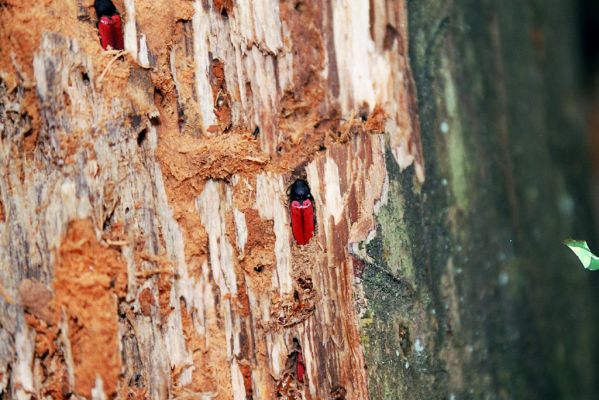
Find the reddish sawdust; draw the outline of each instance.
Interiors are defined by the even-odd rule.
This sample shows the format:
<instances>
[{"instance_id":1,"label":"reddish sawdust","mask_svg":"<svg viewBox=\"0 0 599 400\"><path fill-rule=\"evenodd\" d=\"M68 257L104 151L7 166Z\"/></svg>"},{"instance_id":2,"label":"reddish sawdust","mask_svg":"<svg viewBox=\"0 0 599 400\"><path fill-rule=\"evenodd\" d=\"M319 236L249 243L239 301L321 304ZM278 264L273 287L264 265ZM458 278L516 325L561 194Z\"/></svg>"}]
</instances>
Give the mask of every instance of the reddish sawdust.
<instances>
[{"instance_id":1,"label":"reddish sawdust","mask_svg":"<svg viewBox=\"0 0 599 400\"><path fill-rule=\"evenodd\" d=\"M311 266L316 264L305 264L304 269L310 269L308 273L301 271L294 270L292 276L294 280L292 293L282 295L277 292L272 293L270 312L272 323L270 329L277 330L283 327L288 327L299 324L312 316L315 310L317 300L311 275Z\"/></svg>"},{"instance_id":2,"label":"reddish sawdust","mask_svg":"<svg viewBox=\"0 0 599 400\"><path fill-rule=\"evenodd\" d=\"M204 229L198 229L202 226L199 214L194 208L189 208L177 207L180 211L176 216L176 220L181 230L183 235L187 239L184 248L186 262L190 275L198 280L200 278L202 265L206 262L207 256L208 237ZM191 202L186 204L191 206Z\"/></svg>"},{"instance_id":3,"label":"reddish sawdust","mask_svg":"<svg viewBox=\"0 0 599 400\"><path fill-rule=\"evenodd\" d=\"M219 123L216 125L210 126L207 130L212 133L222 133L230 128L231 124L231 100L226 88L224 69L224 64L221 60L213 59L211 61L209 77L212 92L212 96L214 100L214 113Z\"/></svg>"},{"instance_id":4,"label":"reddish sawdust","mask_svg":"<svg viewBox=\"0 0 599 400\"><path fill-rule=\"evenodd\" d=\"M193 1L185 0L160 1L150 0L136 0L135 4L136 14L136 20L146 37L148 44L148 48L156 55L158 59L168 60L168 54L176 28L176 22L182 20L191 20L194 13Z\"/></svg>"},{"instance_id":5,"label":"reddish sawdust","mask_svg":"<svg viewBox=\"0 0 599 400\"><path fill-rule=\"evenodd\" d=\"M75 379L75 393L82 396L90 396L92 388L96 386L96 377L102 378L105 393L110 396L116 392L121 366L119 343L117 304L119 297L124 297L126 290L126 264L119 252L99 242L96 237L91 220L78 220L70 223L57 254L54 271L53 290L38 282L27 280L22 281L19 288L21 303L25 307L27 323L36 331L35 354L40 363L44 379L41 390L43 395L58 399L69 397L71 390L68 379L64 349L59 344L65 340L70 343Z\"/></svg>"},{"instance_id":6,"label":"reddish sawdust","mask_svg":"<svg viewBox=\"0 0 599 400\"><path fill-rule=\"evenodd\" d=\"M250 363L246 360L242 360L237 362L238 363L243 379L244 387L246 394L246 398L253 398L252 371Z\"/></svg>"},{"instance_id":7,"label":"reddish sawdust","mask_svg":"<svg viewBox=\"0 0 599 400\"><path fill-rule=\"evenodd\" d=\"M68 332L74 364L75 392L80 395L89 396L98 376L102 379L105 393L109 396L115 393L120 372L121 365L117 306L118 298L125 296L127 283L126 264L120 252L101 243L97 240L92 222L88 220L77 220L70 223L66 234L58 251L53 283L54 293L53 306L57 314L64 310L68 325Z\"/></svg>"},{"instance_id":8,"label":"reddish sawdust","mask_svg":"<svg viewBox=\"0 0 599 400\"><path fill-rule=\"evenodd\" d=\"M19 293L20 301L25 309L25 319L30 327L34 329L36 333L34 346L35 356L40 362L40 370L44 378L40 390L42 395L57 399L66 398L70 391L67 374L67 370L63 354L59 349L57 342L60 332L57 319L58 315L52 302L53 292L45 285L36 281L25 279L19 284Z\"/></svg>"},{"instance_id":9,"label":"reddish sawdust","mask_svg":"<svg viewBox=\"0 0 599 400\"><path fill-rule=\"evenodd\" d=\"M123 221L114 221L111 225L110 230L104 232L102 239L108 244L113 246L118 249L122 245L128 243L128 238L127 231L125 225ZM118 199L114 197L114 193L113 192L115 184L112 181L106 182L104 194L105 198L105 204L109 204L116 205ZM109 209L104 211L111 214L113 208Z\"/></svg>"},{"instance_id":10,"label":"reddish sawdust","mask_svg":"<svg viewBox=\"0 0 599 400\"><path fill-rule=\"evenodd\" d=\"M184 301L180 301L183 331L186 339L187 350L192 354L193 365L181 366L178 371L173 371L175 386L173 392L174 397L189 395L191 399L194 395L196 396L201 392L217 392L214 377L219 372L213 368L210 357L210 353L207 351L205 338L200 336L195 328L192 315L189 311ZM192 384L184 386L178 384L178 378L181 373L187 367L192 367Z\"/></svg>"},{"instance_id":11,"label":"reddish sawdust","mask_svg":"<svg viewBox=\"0 0 599 400\"><path fill-rule=\"evenodd\" d=\"M272 277L275 267L275 256L273 250L275 242L275 237L272 220L262 220L257 210L250 208L245 209L241 209L245 216L248 235L245 247L245 253L240 262L241 267L250 278L247 282L248 286L255 292L260 292L272 285ZM252 205L248 200L246 206Z\"/></svg>"},{"instance_id":12,"label":"reddish sawdust","mask_svg":"<svg viewBox=\"0 0 599 400\"><path fill-rule=\"evenodd\" d=\"M135 244L135 249L134 256L136 265L141 266L150 264L153 267L149 269L143 269L135 273L140 284L149 279L154 279L154 284L158 290L158 302L159 320L161 324L166 323L168 317L173 309L170 299L173 278L175 274L174 267L174 262L164 253L156 255L149 253L145 250L145 240L138 240ZM142 309L142 313L147 316L151 315L152 308L155 304L154 296L152 292L142 291L139 298ZM164 248L162 235L159 235L159 239Z\"/></svg>"},{"instance_id":13,"label":"reddish sawdust","mask_svg":"<svg viewBox=\"0 0 599 400\"><path fill-rule=\"evenodd\" d=\"M268 161L262 154L256 144L239 135L225 135L227 136L208 138L201 140L195 138L182 136L170 138L168 142L159 147L157 154L164 166L163 172L170 178L175 180L174 184L183 183L194 185L199 189L203 188L202 183L208 179L224 179L240 172L256 172ZM180 193L188 197L197 197L196 189L190 193Z\"/></svg>"},{"instance_id":14,"label":"reddish sawdust","mask_svg":"<svg viewBox=\"0 0 599 400\"><path fill-rule=\"evenodd\" d=\"M26 312L25 318L29 326L33 328L36 332L35 343L35 353L36 359L40 360L40 369L44 378L40 389L41 395L54 399L65 399L70 397L71 388L70 388L67 369L63 351L58 346L60 331L55 321L51 323Z\"/></svg>"},{"instance_id":15,"label":"reddish sawdust","mask_svg":"<svg viewBox=\"0 0 599 400\"><path fill-rule=\"evenodd\" d=\"M168 275L160 274L158 278L158 300L161 319L162 323L166 323L168 317L172 311L172 306L170 300L171 291L172 285L172 278Z\"/></svg>"},{"instance_id":16,"label":"reddish sawdust","mask_svg":"<svg viewBox=\"0 0 599 400\"><path fill-rule=\"evenodd\" d=\"M138 298L140 304L140 308L143 315L147 316L151 316L152 311L152 307L155 305L155 301L154 296L150 288L144 288L139 295Z\"/></svg>"},{"instance_id":17,"label":"reddish sawdust","mask_svg":"<svg viewBox=\"0 0 599 400\"><path fill-rule=\"evenodd\" d=\"M148 393L148 389L143 387L121 386L118 394L115 399L139 400L145 400L149 398Z\"/></svg>"},{"instance_id":18,"label":"reddish sawdust","mask_svg":"<svg viewBox=\"0 0 599 400\"><path fill-rule=\"evenodd\" d=\"M237 295L233 299L232 306L240 316L245 317L249 317L251 312L251 308L247 291L245 283L240 276L237 283L238 287Z\"/></svg>"}]
</instances>

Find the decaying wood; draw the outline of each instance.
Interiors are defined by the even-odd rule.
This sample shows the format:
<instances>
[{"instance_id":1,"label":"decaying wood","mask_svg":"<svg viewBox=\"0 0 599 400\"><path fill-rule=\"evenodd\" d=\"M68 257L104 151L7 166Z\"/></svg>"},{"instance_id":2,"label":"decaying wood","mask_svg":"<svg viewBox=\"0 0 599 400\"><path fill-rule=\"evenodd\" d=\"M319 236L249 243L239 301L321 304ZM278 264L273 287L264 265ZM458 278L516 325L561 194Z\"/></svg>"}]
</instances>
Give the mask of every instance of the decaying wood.
<instances>
[{"instance_id":1,"label":"decaying wood","mask_svg":"<svg viewBox=\"0 0 599 400\"><path fill-rule=\"evenodd\" d=\"M0 282L4 293L0 302L0 391L16 398L68 397L235 398L367 399L367 379L357 320L363 298L355 272L360 268L364 242L373 238L375 209L385 200L387 180L384 152L386 136L395 160L402 169L414 164L417 178L424 179L413 86L407 60L406 12L403 2L380 1L282 2L272 0L206 1L126 1L116 3L124 15L126 54L103 53L96 38L90 2L43 5L30 1L2 3L2 56L0 67L0 116L2 132L0 151L0 187L3 220L0 226ZM316 203L317 237L306 247L298 247L291 238L286 189L297 177L307 178ZM296 357L300 346L307 371L302 383L289 369L289 357ZM15 45L18 34L26 46Z\"/></svg>"}]
</instances>

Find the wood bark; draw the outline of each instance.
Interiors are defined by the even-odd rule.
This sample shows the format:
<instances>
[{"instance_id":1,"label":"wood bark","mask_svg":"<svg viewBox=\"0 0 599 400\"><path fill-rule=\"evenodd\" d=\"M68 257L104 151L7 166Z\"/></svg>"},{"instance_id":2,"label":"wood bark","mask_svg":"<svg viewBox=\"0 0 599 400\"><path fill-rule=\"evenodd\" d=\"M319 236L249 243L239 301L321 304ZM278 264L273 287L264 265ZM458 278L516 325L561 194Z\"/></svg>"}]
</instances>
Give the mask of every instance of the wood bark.
<instances>
[{"instance_id":1,"label":"wood bark","mask_svg":"<svg viewBox=\"0 0 599 400\"><path fill-rule=\"evenodd\" d=\"M367 398L367 377L357 319L365 303L357 272L362 266L363 244L375 230L374 212L385 200L387 176L384 157L385 141L402 169L414 165L419 181L425 180L413 86L407 60L406 9L402 2L381 2L370 7L368 2L189 1L161 2L128 0L116 3L125 20L125 53L100 51L90 0L42 6L32 2L7 2L3 9L4 61L1 87L2 139L2 285L3 291L0 390L14 398L109 397L186 398ZM287 188L296 178L307 178L315 200L317 227L316 238L304 248L294 244L290 231ZM302 380L297 373L298 356L307 370Z\"/></svg>"},{"instance_id":2,"label":"wood bark","mask_svg":"<svg viewBox=\"0 0 599 400\"><path fill-rule=\"evenodd\" d=\"M6 398L173 398L182 399L551 398L556 392L566 397L591 398L595 385L590 374L597 351L591 340L596 324L582 320L592 312L594 282L583 275L563 272L564 254L552 249L540 267L543 243L577 231L588 213L581 188L562 154L579 150L580 136L562 139L560 131L581 132L575 118L566 112L576 106L572 63L549 64L555 54L571 54L572 23L561 17L574 9L549 0L547 13L528 1L519 14L519 2L491 2L482 8L469 1L337 0L327 1L231 0L115 1L125 23L125 52L101 51L91 0L44 2L4 0L0 4L0 391ZM307 246L297 246L290 231L288 188L298 177L308 180L314 197L317 227L315 237ZM555 328L558 351L545 331ZM563 294L565 300L552 312L555 296ZM525 102L525 88L539 97ZM300 362L306 367L303 380L297 370Z\"/></svg>"}]
</instances>

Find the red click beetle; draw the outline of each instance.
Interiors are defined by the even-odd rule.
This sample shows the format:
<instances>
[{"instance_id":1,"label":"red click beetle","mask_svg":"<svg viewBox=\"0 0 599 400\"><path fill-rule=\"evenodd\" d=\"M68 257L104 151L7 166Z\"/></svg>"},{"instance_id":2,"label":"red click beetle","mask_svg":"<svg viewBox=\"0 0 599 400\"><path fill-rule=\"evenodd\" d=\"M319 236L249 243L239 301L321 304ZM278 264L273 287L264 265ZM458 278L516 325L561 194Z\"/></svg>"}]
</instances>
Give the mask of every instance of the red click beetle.
<instances>
[{"instance_id":1,"label":"red click beetle","mask_svg":"<svg viewBox=\"0 0 599 400\"><path fill-rule=\"evenodd\" d=\"M306 245L310 240L314 233L314 214L313 199L308 185L306 181L302 179L297 179L290 188L290 205L292 232L296 242L300 245Z\"/></svg>"},{"instance_id":2,"label":"red click beetle","mask_svg":"<svg viewBox=\"0 0 599 400\"><path fill-rule=\"evenodd\" d=\"M302 352L302 348L297 338L293 338L292 352L288 354L288 357L285 365L285 369L288 374L296 379L299 383L303 383L306 371L305 363Z\"/></svg>"},{"instance_id":3,"label":"red click beetle","mask_svg":"<svg viewBox=\"0 0 599 400\"><path fill-rule=\"evenodd\" d=\"M124 50L124 45L122 23L120 15L111 0L95 0L94 7L99 20L98 27L100 37L101 45L104 50L108 49L109 47L116 50Z\"/></svg>"},{"instance_id":4,"label":"red click beetle","mask_svg":"<svg viewBox=\"0 0 599 400\"><path fill-rule=\"evenodd\" d=\"M305 371L305 366L302 353L298 351L297 354L297 365L296 370L297 378L300 383L303 383L304 379Z\"/></svg>"}]
</instances>

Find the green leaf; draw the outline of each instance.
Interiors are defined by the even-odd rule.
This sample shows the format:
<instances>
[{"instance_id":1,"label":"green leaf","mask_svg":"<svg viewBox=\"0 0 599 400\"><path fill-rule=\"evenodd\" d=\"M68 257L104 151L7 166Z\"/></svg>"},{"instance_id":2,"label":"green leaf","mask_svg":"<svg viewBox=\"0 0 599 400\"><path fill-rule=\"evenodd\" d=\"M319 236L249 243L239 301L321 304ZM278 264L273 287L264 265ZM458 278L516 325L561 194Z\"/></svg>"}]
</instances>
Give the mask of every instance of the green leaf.
<instances>
[{"instance_id":1,"label":"green leaf","mask_svg":"<svg viewBox=\"0 0 599 400\"><path fill-rule=\"evenodd\" d=\"M570 248L579 259L582 264L586 269L593 270L599 270L599 258L592 253L587 244L586 241L580 241L568 239L563 242L564 244Z\"/></svg>"}]
</instances>

